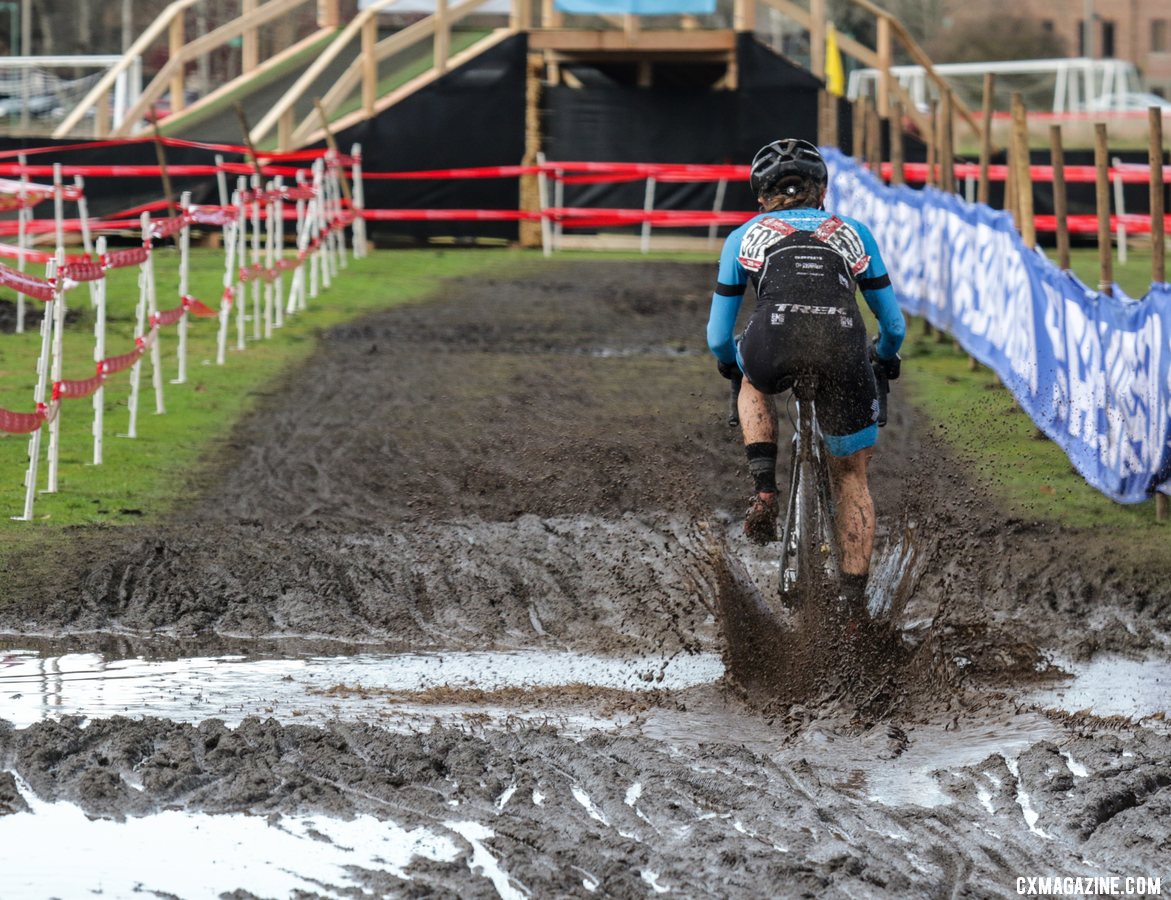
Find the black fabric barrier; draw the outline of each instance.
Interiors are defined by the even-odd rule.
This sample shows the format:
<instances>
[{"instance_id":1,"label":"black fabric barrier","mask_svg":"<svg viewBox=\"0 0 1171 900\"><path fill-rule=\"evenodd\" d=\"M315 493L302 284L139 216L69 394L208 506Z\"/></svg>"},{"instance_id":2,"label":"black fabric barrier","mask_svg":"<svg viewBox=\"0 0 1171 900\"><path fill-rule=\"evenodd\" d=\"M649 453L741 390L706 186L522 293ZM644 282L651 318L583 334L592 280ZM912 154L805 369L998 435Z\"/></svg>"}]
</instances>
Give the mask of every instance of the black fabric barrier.
<instances>
[{"instance_id":1,"label":"black fabric barrier","mask_svg":"<svg viewBox=\"0 0 1171 900\"><path fill-rule=\"evenodd\" d=\"M748 164L761 146L780 137L797 137L816 143L818 82L810 73L772 52L746 33L740 33L737 44L739 89L714 91L707 85L642 88L615 83L614 79L576 72L587 88L561 86L548 89L544 96L545 147L549 160L723 164ZM645 182L622 184L566 185L566 206L643 208ZM709 184L665 184L656 188L656 209L712 209L717 185ZM756 204L746 183L729 183L722 208L729 210L753 210ZM847 146L851 135L848 105L841 104L838 126Z\"/></svg>"},{"instance_id":2,"label":"black fabric barrier","mask_svg":"<svg viewBox=\"0 0 1171 900\"><path fill-rule=\"evenodd\" d=\"M338 147L346 152L354 142L362 144L363 166L370 171L403 171L520 164L524 153L525 93L527 38L518 34L371 119L337 134ZM467 180L365 181L366 208L469 209L518 209L520 187L516 178ZM463 222L369 222L368 233L376 238L394 235L416 239L439 236L517 238L517 223Z\"/></svg>"}]
</instances>

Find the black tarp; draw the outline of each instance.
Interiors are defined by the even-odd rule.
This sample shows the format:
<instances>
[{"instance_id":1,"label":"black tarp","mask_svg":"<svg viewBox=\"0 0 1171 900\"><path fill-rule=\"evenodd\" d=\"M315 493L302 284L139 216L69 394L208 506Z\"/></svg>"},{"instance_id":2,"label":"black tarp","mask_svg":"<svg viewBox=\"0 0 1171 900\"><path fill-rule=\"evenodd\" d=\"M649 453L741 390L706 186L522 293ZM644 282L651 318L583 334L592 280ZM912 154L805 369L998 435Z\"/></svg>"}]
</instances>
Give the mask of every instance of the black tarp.
<instances>
[{"instance_id":1,"label":"black tarp","mask_svg":"<svg viewBox=\"0 0 1171 900\"><path fill-rule=\"evenodd\" d=\"M338 133L338 145L346 151L354 143L361 143L364 167L370 171L406 171L520 164L524 152L525 96L527 39L522 34L505 41L370 120ZM518 209L519 189L517 178L466 180L386 181L369 180L365 184L366 208L467 209ZM371 222L370 233L376 236L398 235L419 239L442 235L517 238L516 223L464 222Z\"/></svg>"},{"instance_id":2,"label":"black tarp","mask_svg":"<svg viewBox=\"0 0 1171 900\"><path fill-rule=\"evenodd\" d=\"M553 87L545 92L544 108L545 148L550 161L662 162L716 164L747 164L761 146L782 136L817 141L817 99L821 83L808 72L771 51L744 32L737 40L738 89L713 91L709 85L640 87L619 83L619 79L575 71L585 88ZM645 186L640 184L566 186L566 205L637 208L643 206ZM717 186L710 184L668 184L657 190L655 206L662 209L711 209ZM730 210L750 210L756 206L746 184L729 184L723 207ZM839 125L844 142L850 141L850 120L844 103Z\"/></svg>"}]
</instances>

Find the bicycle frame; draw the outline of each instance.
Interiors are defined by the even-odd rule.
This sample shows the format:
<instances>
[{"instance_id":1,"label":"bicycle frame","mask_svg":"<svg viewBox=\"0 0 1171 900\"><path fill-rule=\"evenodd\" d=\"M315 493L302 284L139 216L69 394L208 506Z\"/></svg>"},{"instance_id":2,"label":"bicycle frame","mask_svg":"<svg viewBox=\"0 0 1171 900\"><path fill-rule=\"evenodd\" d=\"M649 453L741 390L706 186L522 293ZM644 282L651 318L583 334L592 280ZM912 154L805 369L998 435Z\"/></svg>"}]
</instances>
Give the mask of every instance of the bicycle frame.
<instances>
[{"instance_id":1,"label":"bicycle frame","mask_svg":"<svg viewBox=\"0 0 1171 900\"><path fill-rule=\"evenodd\" d=\"M797 407L797 426L792 443L789 495L782 530L781 548L780 591L783 600L795 607L816 596L825 588L836 588L840 571L826 448L821 440L814 400L817 383L815 376L802 376L792 387Z\"/></svg>"}]
</instances>

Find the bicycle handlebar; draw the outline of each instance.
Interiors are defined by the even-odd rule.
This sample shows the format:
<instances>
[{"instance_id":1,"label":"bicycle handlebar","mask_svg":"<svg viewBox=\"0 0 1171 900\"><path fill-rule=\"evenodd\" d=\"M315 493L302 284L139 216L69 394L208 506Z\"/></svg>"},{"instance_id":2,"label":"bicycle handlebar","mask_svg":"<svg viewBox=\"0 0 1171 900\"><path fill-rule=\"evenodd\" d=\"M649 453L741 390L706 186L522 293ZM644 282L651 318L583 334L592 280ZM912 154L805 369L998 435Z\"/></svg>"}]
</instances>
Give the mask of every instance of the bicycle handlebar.
<instances>
[{"instance_id":1,"label":"bicycle handlebar","mask_svg":"<svg viewBox=\"0 0 1171 900\"><path fill-rule=\"evenodd\" d=\"M740 423L738 408L738 399L742 384L743 379L743 375L738 375L730 380L730 396L728 418L727 423L729 427L737 427Z\"/></svg>"}]
</instances>

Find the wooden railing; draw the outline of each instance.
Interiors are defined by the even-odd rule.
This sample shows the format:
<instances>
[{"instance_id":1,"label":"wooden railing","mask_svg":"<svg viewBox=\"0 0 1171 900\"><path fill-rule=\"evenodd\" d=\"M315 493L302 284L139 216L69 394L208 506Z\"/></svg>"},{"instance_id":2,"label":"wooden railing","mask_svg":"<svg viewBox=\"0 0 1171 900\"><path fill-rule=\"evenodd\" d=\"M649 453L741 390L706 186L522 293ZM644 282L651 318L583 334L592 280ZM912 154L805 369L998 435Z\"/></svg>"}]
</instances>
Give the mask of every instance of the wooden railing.
<instances>
[{"instance_id":1,"label":"wooden railing","mask_svg":"<svg viewBox=\"0 0 1171 900\"><path fill-rule=\"evenodd\" d=\"M482 6L487 0L436 0L435 12L379 41L379 14L391 8L396 0L375 0L341 28L337 0L242 0L238 18L188 42L184 31L184 14L202 0L174 0L58 127L53 137L68 137L88 114L94 114L93 136L126 136L142 128L154 103L169 90L175 122L219 102L242 84L329 40L328 44L285 94L250 129L253 144L274 143L279 150L291 149L323 138L322 112L333 128L342 128L374 115L492 45L519 31L570 34L581 20L580 34L606 26L624 49L636 50L669 33L644 27L649 21L636 16L591 17L586 20L558 13L553 0L513 0L507 27L500 28L453 57L452 27ZM872 48L847 35L836 35L841 52L880 72L874 106L880 118L889 119L899 110L927 134L934 123L891 74L896 49L924 68L944 102L980 136L982 126L933 67L929 58L898 19L869 0L848 0L875 18L876 46ZM734 31L755 31L757 6L764 4L803 27L809 34L810 70L824 80L828 0L734 0L731 28L718 31L731 42ZM119 122L109 123L109 97L116 78L166 34L169 59ZM186 69L193 63L238 39L241 47L241 75L185 109ZM288 16L307 3L316 3L318 32L260 61L258 29ZM427 39L432 42L432 63L427 71L387 92L379 82L379 66L395 55ZM346 51L353 52L356 59L318 98L317 83ZM701 30L694 16L665 18L682 37ZM734 84L734 66L731 62L727 86Z\"/></svg>"},{"instance_id":2,"label":"wooden railing","mask_svg":"<svg viewBox=\"0 0 1171 900\"><path fill-rule=\"evenodd\" d=\"M497 29L455 58L451 56L451 32L454 25L485 4L488 0L467 0L449 8L446 0L437 0L437 11L379 41L377 34L379 14L396 0L377 0L354 18L250 132L253 144L262 144L276 129L278 150L290 149L320 139L323 126L318 111L310 106L300 123L296 122L296 107L311 97L314 85L330 65L356 40L360 40L360 51L352 64L320 98L322 111L330 122L360 85L361 108L337 121L333 127L345 128L353 121L369 117L445 73L451 66L516 32L512 27ZM391 57L428 38L434 43L431 68L396 91L380 97L378 66Z\"/></svg>"},{"instance_id":3,"label":"wooden railing","mask_svg":"<svg viewBox=\"0 0 1171 900\"><path fill-rule=\"evenodd\" d=\"M177 0L169 4L124 54L122 61L110 69L52 133L55 138L69 137L88 114L94 116L93 137L126 137L139 128L156 101L169 91L171 99L170 116L186 111L186 70L188 65L239 38L241 45L241 76L199 100L199 106L207 105L263 71L276 66L332 33L337 27L336 0L267 0L241 0L241 14L223 26L190 41L186 40L185 15L191 8L207 0ZM139 60L165 33L167 37L168 61L142 92L120 122L109 122L109 98L118 75ZM260 59L260 29L311 3L317 3L319 32L276 53L262 63Z\"/></svg>"}]
</instances>

